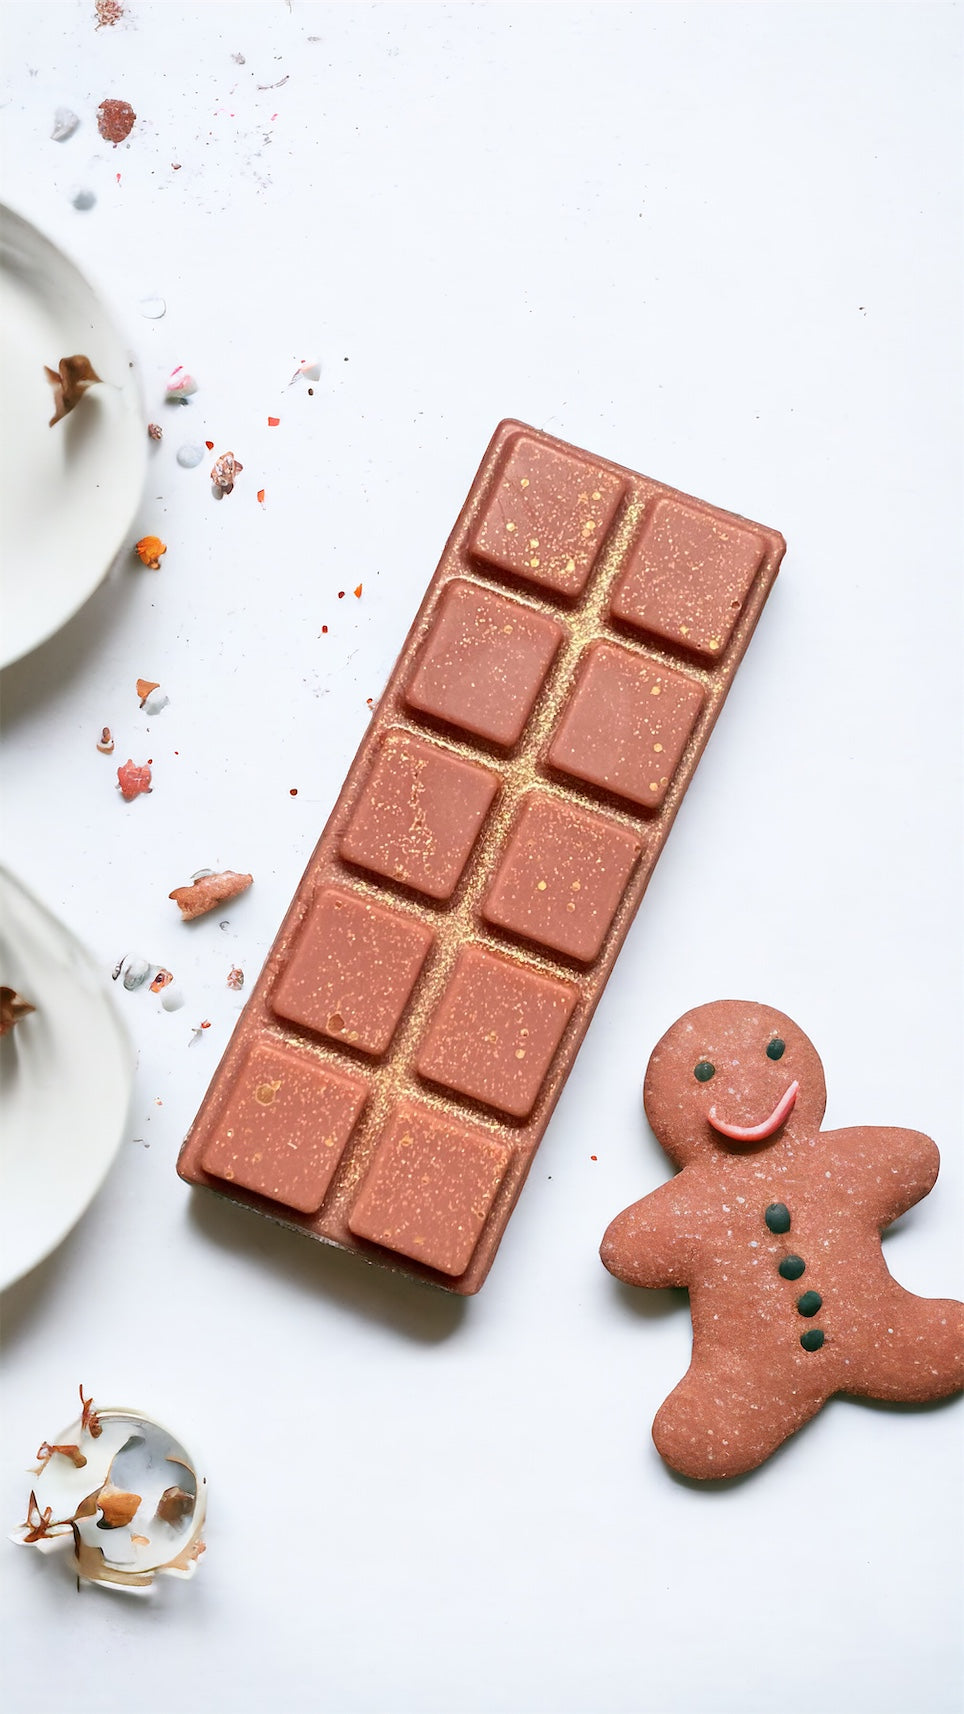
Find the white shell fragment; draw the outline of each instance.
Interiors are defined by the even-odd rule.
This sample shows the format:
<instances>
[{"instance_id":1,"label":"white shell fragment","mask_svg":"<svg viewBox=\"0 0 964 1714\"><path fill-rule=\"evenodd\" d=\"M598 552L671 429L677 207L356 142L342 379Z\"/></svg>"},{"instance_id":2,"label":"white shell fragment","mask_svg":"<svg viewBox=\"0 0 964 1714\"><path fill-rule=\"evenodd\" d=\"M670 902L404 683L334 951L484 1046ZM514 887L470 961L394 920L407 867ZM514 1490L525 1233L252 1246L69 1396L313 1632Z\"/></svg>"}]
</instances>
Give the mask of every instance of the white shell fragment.
<instances>
[{"instance_id":1,"label":"white shell fragment","mask_svg":"<svg viewBox=\"0 0 964 1714\"><path fill-rule=\"evenodd\" d=\"M51 134L51 139L60 142L69 139L77 129L80 123L78 115L68 108L63 106L56 109L53 128Z\"/></svg>"},{"instance_id":2,"label":"white shell fragment","mask_svg":"<svg viewBox=\"0 0 964 1714\"><path fill-rule=\"evenodd\" d=\"M166 395L169 401L182 402L198 391L198 382L183 366L179 366L172 371L166 385Z\"/></svg>"},{"instance_id":3,"label":"white shell fragment","mask_svg":"<svg viewBox=\"0 0 964 1714\"><path fill-rule=\"evenodd\" d=\"M176 461L181 467L190 469L196 467L204 459L205 450L202 446L191 444L185 444L180 447L176 454Z\"/></svg>"},{"instance_id":4,"label":"white shell fragment","mask_svg":"<svg viewBox=\"0 0 964 1714\"><path fill-rule=\"evenodd\" d=\"M321 363L319 359L303 360L296 369L290 381L289 386L300 378L315 382L320 379Z\"/></svg>"},{"instance_id":5,"label":"white shell fragment","mask_svg":"<svg viewBox=\"0 0 964 1714\"><path fill-rule=\"evenodd\" d=\"M119 1409L95 1410L81 1389L82 1414L52 1442L44 1441L38 1450L38 1465L25 1520L10 1539L48 1552L72 1542L76 1574L87 1581L115 1584L133 1590L146 1590L160 1573L191 1578L204 1547L202 1535L206 1506L206 1483L181 1443L157 1422L139 1412Z\"/></svg>"},{"instance_id":6,"label":"white shell fragment","mask_svg":"<svg viewBox=\"0 0 964 1714\"><path fill-rule=\"evenodd\" d=\"M115 967L112 974L115 981L121 976L125 990L133 992L144 986L150 978L152 967L145 958L135 955L126 955Z\"/></svg>"}]
</instances>

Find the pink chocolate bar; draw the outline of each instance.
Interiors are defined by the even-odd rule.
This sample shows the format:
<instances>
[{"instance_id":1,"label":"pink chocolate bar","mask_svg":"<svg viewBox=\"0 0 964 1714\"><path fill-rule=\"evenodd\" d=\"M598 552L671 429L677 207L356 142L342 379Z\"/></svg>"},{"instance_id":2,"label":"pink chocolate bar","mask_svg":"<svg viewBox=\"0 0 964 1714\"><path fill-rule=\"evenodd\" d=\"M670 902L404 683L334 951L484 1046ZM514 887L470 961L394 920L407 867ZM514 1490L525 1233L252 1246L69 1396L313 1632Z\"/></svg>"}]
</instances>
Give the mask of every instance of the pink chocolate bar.
<instances>
[{"instance_id":1,"label":"pink chocolate bar","mask_svg":"<svg viewBox=\"0 0 964 1714\"><path fill-rule=\"evenodd\" d=\"M568 1072L776 575L786 546L780 535L510 421L498 428L333 811L180 1155L179 1174L319 1239L465 1294L483 1283Z\"/></svg>"}]
</instances>

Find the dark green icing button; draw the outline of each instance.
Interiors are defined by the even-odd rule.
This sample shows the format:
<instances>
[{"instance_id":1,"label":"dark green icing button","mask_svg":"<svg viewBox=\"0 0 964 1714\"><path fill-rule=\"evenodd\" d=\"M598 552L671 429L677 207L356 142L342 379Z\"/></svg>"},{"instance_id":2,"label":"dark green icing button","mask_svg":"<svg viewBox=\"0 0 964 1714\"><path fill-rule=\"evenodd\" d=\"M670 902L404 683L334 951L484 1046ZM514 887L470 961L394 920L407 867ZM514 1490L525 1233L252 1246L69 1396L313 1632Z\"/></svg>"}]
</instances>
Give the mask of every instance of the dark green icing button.
<instances>
[{"instance_id":1,"label":"dark green icing button","mask_svg":"<svg viewBox=\"0 0 964 1714\"><path fill-rule=\"evenodd\" d=\"M769 1205L765 1211L765 1222L770 1231L776 1234L783 1234L789 1231L791 1223L791 1218L788 1208L782 1203L776 1202Z\"/></svg>"},{"instance_id":2,"label":"dark green icing button","mask_svg":"<svg viewBox=\"0 0 964 1714\"><path fill-rule=\"evenodd\" d=\"M822 1330L815 1328L807 1330L800 1338L800 1343L804 1350L811 1352L819 1350L825 1342L825 1335Z\"/></svg>"},{"instance_id":3,"label":"dark green icing button","mask_svg":"<svg viewBox=\"0 0 964 1714\"><path fill-rule=\"evenodd\" d=\"M814 1316L822 1306L822 1298L818 1292L811 1290L804 1293L798 1298L796 1307L799 1313L808 1318Z\"/></svg>"},{"instance_id":4,"label":"dark green icing button","mask_svg":"<svg viewBox=\"0 0 964 1714\"><path fill-rule=\"evenodd\" d=\"M804 1273L806 1264L800 1256L793 1254L789 1254L782 1259L778 1268L779 1273L785 1280L796 1280Z\"/></svg>"}]
</instances>

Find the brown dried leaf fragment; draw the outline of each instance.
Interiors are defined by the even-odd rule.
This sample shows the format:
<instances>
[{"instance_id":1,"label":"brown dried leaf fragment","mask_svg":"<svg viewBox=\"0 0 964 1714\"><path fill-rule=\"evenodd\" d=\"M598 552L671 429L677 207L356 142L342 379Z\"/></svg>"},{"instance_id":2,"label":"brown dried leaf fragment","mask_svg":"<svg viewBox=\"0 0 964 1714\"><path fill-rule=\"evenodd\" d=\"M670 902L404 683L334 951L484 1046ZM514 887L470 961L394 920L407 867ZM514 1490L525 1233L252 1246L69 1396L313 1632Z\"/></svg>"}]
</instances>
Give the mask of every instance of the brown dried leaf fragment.
<instances>
[{"instance_id":1,"label":"brown dried leaf fragment","mask_svg":"<svg viewBox=\"0 0 964 1714\"><path fill-rule=\"evenodd\" d=\"M0 1036L6 1036L24 1017L36 1011L35 1006L28 1002L10 986L0 986Z\"/></svg>"},{"instance_id":2,"label":"brown dried leaf fragment","mask_svg":"<svg viewBox=\"0 0 964 1714\"><path fill-rule=\"evenodd\" d=\"M38 1450L36 1455L42 1469L56 1453L70 1459L76 1468L82 1468L86 1466L87 1460L76 1444L55 1444L44 1441Z\"/></svg>"},{"instance_id":3,"label":"brown dried leaf fragment","mask_svg":"<svg viewBox=\"0 0 964 1714\"><path fill-rule=\"evenodd\" d=\"M84 1399L82 1384L79 1385L79 1393L82 1410L81 1426L83 1431L88 1432L92 1438L99 1438L102 1432L102 1425L93 1405L93 1396Z\"/></svg>"},{"instance_id":4,"label":"brown dried leaf fragment","mask_svg":"<svg viewBox=\"0 0 964 1714\"><path fill-rule=\"evenodd\" d=\"M196 1497L176 1484L167 1488L160 1497L155 1514L156 1518L167 1524L176 1525L193 1511Z\"/></svg>"},{"instance_id":5,"label":"brown dried leaf fragment","mask_svg":"<svg viewBox=\"0 0 964 1714\"><path fill-rule=\"evenodd\" d=\"M113 1529L126 1526L132 1521L141 1502L141 1496L118 1489L108 1482L100 1490L97 1496L97 1503L102 1515L102 1522L98 1522L98 1527Z\"/></svg>"},{"instance_id":6,"label":"brown dried leaf fragment","mask_svg":"<svg viewBox=\"0 0 964 1714\"><path fill-rule=\"evenodd\" d=\"M178 904L183 921L192 920L215 908L224 902L237 896L253 884L253 875L226 871L221 873L202 875L188 886L176 888L168 897Z\"/></svg>"},{"instance_id":7,"label":"brown dried leaf fragment","mask_svg":"<svg viewBox=\"0 0 964 1714\"><path fill-rule=\"evenodd\" d=\"M67 415L79 402L89 387L101 383L101 378L94 369L88 357L82 354L61 358L56 371L45 365L44 371L46 378L54 390L55 412L48 425L52 428Z\"/></svg>"},{"instance_id":8,"label":"brown dried leaf fragment","mask_svg":"<svg viewBox=\"0 0 964 1714\"><path fill-rule=\"evenodd\" d=\"M49 1505L41 1514L35 1493L32 1489L29 1497L27 1518L21 1527L27 1532L23 1539L25 1544L33 1544L49 1536L55 1528L63 1527L61 1524L52 1524L52 1509Z\"/></svg>"}]
</instances>

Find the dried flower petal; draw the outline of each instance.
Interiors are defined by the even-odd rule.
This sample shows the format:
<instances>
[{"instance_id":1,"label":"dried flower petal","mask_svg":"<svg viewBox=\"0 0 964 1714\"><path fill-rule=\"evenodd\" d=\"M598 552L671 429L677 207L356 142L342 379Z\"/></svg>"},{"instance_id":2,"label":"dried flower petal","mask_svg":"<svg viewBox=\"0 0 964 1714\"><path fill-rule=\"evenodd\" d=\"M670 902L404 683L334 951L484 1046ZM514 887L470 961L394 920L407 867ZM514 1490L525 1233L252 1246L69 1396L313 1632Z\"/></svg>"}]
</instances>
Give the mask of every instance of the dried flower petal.
<instances>
[{"instance_id":1,"label":"dried flower petal","mask_svg":"<svg viewBox=\"0 0 964 1714\"><path fill-rule=\"evenodd\" d=\"M192 920L226 901L235 897L252 885L253 875L226 871L219 873L203 874L188 886L178 888L169 894L169 898L178 904L183 921Z\"/></svg>"},{"instance_id":2,"label":"dried flower petal","mask_svg":"<svg viewBox=\"0 0 964 1714\"><path fill-rule=\"evenodd\" d=\"M112 143L115 147L129 136L136 119L136 115L132 107L125 101L113 98L108 98L101 102L97 110L97 121L99 133L103 139Z\"/></svg>"},{"instance_id":3,"label":"dried flower petal","mask_svg":"<svg viewBox=\"0 0 964 1714\"><path fill-rule=\"evenodd\" d=\"M151 791L152 770L149 764L137 765L130 759L117 770L118 786L125 801L131 801L139 795Z\"/></svg>"},{"instance_id":4,"label":"dried flower petal","mask_svg":"<svg viewBox=\"0 0 964 1714\"><path fill-rule=\"evenodd\" d=\"M36 1011L35 1006L28 1002L11 987L5 985L0 987L0 1036L5 1036L25 1017Z\"/></svg>"},{"instance_id":5,"label":"dried flower petal","mask_svg":"<svg viewBox=\"0 0 964 1714\"><path fill-rule=\"evenodd\" d=\"M166 384L166 395L169 401L183 402L197 391L198 385L194 377L182 366L178 366L172 372Z\"/></svg>"},{"instance_id":6,"label":"dried flower petal","mask_svg":"<svg viewBox=\"0 0 964 1714\"><path fill-rule=\"evenodd\" d=\"M233 966L229 972L227 978L227 986L231 989L236 991L243 988L245 980L243 970L239 967Z\"/></svg>"},{"instance_id":7,"label":"dried flower petal","mask_svg":"<svg viewBox=\"0 0 964 1714\"><path fill-rule=\"evenodd\" d=\"M139 678L136 683L136 693L139 699L141 708L143 708L148 698L153 691L159 688L159 681L149 681Z\"/></svg>"},{"instance_id":8,"label":"dried flower petal","mask_svg":"<svg viewBox=\"0 0 964 1714\"><path fill-rule=\"evenodd\" d=\"M82 1383L78 1388L82 1409L81 1427L83 1431L88 1432L93 1439L99 1438L102 1433L102 1427L99 1417L93 1407L93 1397L84 1398Z\"/></svg>"},{"instance_id":9,"label":"dried flower petal","mask_svg":"<svg viewBox=\"0 0 964 1714\"><path fill-rule=\"evenodd\" d=\"M167 547L159 537L152 535L148 535L138 541L135 545L135 551L142 562L148 569L160 570L160 559L167 551Z\"/></svg>"},{"instance_id":10,"label":"dried flower petal","mask_svg":"<svg viewBox=\"0 0 964 1714\"><path fill-rule=\"evenodd\" d=\"M222 494L230 494L233 490L235 478L244 468L232 452L228 451L217 458L211 470L211 479L216 489Z\"/></svg>"},{"instance_id":11,"label":"dried flower petal","mask_svg":"<svg viewBox=\"0 0 964 1714\"><path fill-rule=\"evenodd\" d=\"M32 1489L29 1497L27 1517L21 1528L26 1532L23 1538L24 1544L33 1544L48 1537L54 1528L63 1528L63 1524L51 1525L52 1507L46 1507L43 1513L40 1512L35 1493Z\"/></svg>"},{"instance_id":12,"label":"dried flower petal","mask_svg":"<svg viewBox=\"0 0 964 1714\"><path fill-rule=\"evenodd\" d=\"M98 1523L98 1527L112 1529L123 1527L131 1522L141 1502L141 1496L117 1488L108 1481L100 1490L97 1496L97 1503L102 1515L103 1521Z\"/></svg>"},{"instance_id":13,"label":"dried flower petal","mask_svg":"<svg viewBox=\"0 0 964 1714\"><path fill-rule=\"evenodd\" d=\"M44 371L47 379L54 391L55 412L49 423L50 428L63 419L79 402L89 387L101 383L101 378L94 369L87 355L78 354L60 359L56 372L46 365Z\"/></svg>"},{"instance_id":14,"label":"dried flower petal","mask_svg":"<svg viewBox=\"0 0 964 1714\"><path fill-rule=\"evenodd\" d=\"M114 752L115 745L111 729L107 726L105 726L97 743L97 750L103 754L109 755Z\"/></svg>"},{"instance_id":15,"label":"dried flower petal","mask_svg":"<svg viewBox=\"0 0 964 1714\"><path fill-rule=\"evenodd\" d=\"M36 1456L41 1462L41 1469L56 1454L67 1457L74 1464L75 1468L82 1468L86 1466L87 1460L76 1444L54 1444L44 1441L38 1450Z\"/></svg>"}]
</instances>

